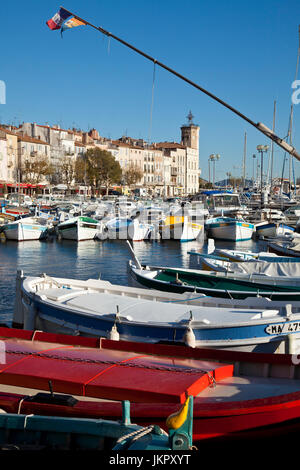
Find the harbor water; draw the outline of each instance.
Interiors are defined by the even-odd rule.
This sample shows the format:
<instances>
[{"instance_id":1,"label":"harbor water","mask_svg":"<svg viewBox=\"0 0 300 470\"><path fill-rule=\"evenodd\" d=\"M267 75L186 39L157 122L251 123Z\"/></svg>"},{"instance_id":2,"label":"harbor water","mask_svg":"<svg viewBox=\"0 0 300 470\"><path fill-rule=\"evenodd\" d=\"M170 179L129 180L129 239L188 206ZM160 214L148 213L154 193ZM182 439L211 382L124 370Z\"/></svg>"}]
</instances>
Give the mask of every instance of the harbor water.
<instances>
[{"instance_id":1,"label":"harbor water","mask_svg":"<svg viewBox=\"0 0 300 470\"><path fill-rule=\"evenodd\" d=\"M132 255L126 241L115 240L97 241L92 240L77 242L65 240L58 241L53 238L53 242L31 241L20 242L8 241L0 243L0 323L11 325L15 298L15 282L17 270L23 270L25 276L35 276L44 273L51 276L85 280L93 278L105 280L115 284L128 285L127 264ZM147 264L155 266L168 266L201 269L201 262L198 257L189 255L189 251L207 252L207 243L195 241L182 243L175 241L163 241L133 242L132 244L136 255L142 264ZM264 249L264 243L251 240L236 243L215 241L215 246L219 248L226 248L259 251Z\"/></svg>"}]
</instances>

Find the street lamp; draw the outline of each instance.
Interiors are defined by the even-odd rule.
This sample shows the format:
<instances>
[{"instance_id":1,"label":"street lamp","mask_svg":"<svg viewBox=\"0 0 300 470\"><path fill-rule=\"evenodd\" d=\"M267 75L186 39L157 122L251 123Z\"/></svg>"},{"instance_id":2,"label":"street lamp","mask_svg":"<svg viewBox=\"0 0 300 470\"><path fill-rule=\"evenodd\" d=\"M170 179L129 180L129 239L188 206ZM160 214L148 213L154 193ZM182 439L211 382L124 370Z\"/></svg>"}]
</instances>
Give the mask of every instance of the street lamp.
<instances>
[{"instance_id":1,"label":"street lamp","mask_svg":"<svg viewBox=\"0 0 300 470\"><path fill-rule=\"evenodd\" d=\"M226 173L227 179L226 189L228 187L229 189L230 183L230 179L232 175L231 172L228 172Z\"/></svg>"},{"instance_id":2,"label":"street lamp","mask_svg":"<svg viewBox=\"0 0 300 470\"><path fill-rule=\"evenodd\" d=\"M263 196L263 153L268 151L269 147L268 145L258 145L257 148L258 152L262 153L261 154L261 209L262 209L264 205Z\"/></svg>"},{"instance_id":3,"label":"street lamp","mask_svg":"<svg viewBox=\"0 0 300 470\"><path fill-rule=\"evenodd\" d=\"M252 183L252 190L254 187L254 178L255 166L255 162L256 156L257 155L253 154L253 168Z\"/></svg>"},{"instance_id":4,"label":"street lamp","mask_svg":"<svg viewBox=\"0 0 300 470\"><path fill-rule=\"evenodd\" d=\"M213 163L213 187L215 184L215 162L219 160L220 158L220 154L211 154L209 157L209 162L212 161ZM210 174L210 171L209 172Z\"/></svg>"}]
</instances>

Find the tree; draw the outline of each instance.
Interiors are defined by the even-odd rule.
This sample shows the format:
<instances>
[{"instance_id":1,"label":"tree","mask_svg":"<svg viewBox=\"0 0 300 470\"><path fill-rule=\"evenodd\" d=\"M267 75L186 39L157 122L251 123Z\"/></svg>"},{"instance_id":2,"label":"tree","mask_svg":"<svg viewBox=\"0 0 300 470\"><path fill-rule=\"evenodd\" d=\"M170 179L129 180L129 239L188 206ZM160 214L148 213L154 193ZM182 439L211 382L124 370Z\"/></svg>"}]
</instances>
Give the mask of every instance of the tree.
<instances>
[{"instance_id":1,"label":"tree","mask_svg":"<svg viewBox=\"0 0 300 470\"><path fill-rule=\"evenodd\" d=\"M98 148L94 148L92 149L88 149L86 155L86 173L87 179L91 185L96 189L100 189L101 185L106 187L106 193L108 194L109 187L113 184L119 184L121 180L122 175L122 171L120 166L111 153L105 150Z\"/></svg>"},{"instance_id":2,"label":"tree","mask_svg":"<svg viewBox=\"0 0 300 470\"><path fill-rule=\"evenodd\" d=\"M22 170L23 177L28 183L33 184L37 184L46 178L45 177L53 174L54 170L51 164L49 164L47 157L40 157L42 158L26 160L23 165Z\"/></svg>"},{"instance_id":3,"label":"tree","mask_svg":"<svg viewBox=\"0 0 300 470\"><path fill-rule=\"evenodd\" d=\"M87 178L87 173L86 169L87 167L87 163L85 155L81 157L78 157L75 162L74 173L74 177L76 182L79 183L84 183L86 186Z\"/></svg>"},{"instance_id":4,"label":"tree","mask_svg":"<svg viewBox=\"0 0 300 470\"><path fill-rule=\"evenodd\" d=\"M125 180L126 184L127 184L130 186L131 186L137 183L142 179L143 175L143 173L140 168L136 165L130 164L130 166L124 171L123 176Z\"/></svg>"},{"instance_id":5,"label":"tree","mask_svg":"<svg viewBox=\"0 0 300 470\"><path fill-rule=\"evenodd\" d=\"M75 161L70 157L65 156L60 163L60 179L62 183L66 184L69 188L73 181L75 177Z\"/></svg>"}]
</instances>

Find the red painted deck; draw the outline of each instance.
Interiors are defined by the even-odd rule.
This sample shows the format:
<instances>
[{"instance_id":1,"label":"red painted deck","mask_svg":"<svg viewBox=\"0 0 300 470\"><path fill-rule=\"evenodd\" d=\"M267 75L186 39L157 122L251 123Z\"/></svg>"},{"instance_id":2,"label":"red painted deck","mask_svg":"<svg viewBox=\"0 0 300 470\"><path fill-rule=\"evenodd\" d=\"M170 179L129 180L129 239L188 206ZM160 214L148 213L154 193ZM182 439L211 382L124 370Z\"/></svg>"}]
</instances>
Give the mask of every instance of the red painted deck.
<instances>
[{"instance_id":1,"label":"red painted deck","mask_svg":"<svg viewBox=\"0 0 300 470\"><path fill-rule=\"evenodd\" d=\"M1 336L5 349L5 363L0 364L0 383L8 385L45 390L49 390L49 378L55 392L115 400L122 400L127 399L134 402L183 403L187 394L196 395L211 384L213 380L217 381L233 375L233 364L222 364L211 361L164 358L146 354L138 354L127 351L109 350L62 344L30 339L24 334L24 338L16 338Z\"/></svg>"}]
</instances>

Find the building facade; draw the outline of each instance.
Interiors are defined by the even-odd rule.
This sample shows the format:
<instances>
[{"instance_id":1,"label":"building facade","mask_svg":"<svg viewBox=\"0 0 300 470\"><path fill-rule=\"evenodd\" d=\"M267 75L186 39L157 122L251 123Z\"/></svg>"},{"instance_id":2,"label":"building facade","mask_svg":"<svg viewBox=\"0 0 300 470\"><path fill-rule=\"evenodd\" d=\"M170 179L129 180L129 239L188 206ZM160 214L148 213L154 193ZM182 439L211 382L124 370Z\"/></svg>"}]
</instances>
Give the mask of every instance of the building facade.
<instances>
[{"instance_id":1,"label":"building facade","mask_svg":"<svg viewBox=\"0 0 300 470\"><path fill-rule=\"evenodd\" d=\"M23 181L27 178L22 173L25 163L46 159L56 171L51 178L51 184L59 184L62 177L61 168L66 165L67 160L74 163L79 158L84 158L88 149L97 148L109 151L119 163L124 176L122 184L126 184L125 177L126 173L132 166L140 171L141 177L132 187L145 189L149 194L167 197L194 194L198 192L200 171L199 166L199 126L193 123L193 117L190 112L187 124L181 126L181 142L163 142L150 144L142 139L136 139L124 136L117 140L113 140L101 137L96 129L86 132L76 129L62 129L58 126L41 125L36 123L24 123L17 128L8 126L0 127L0 149L1 167L0 180L6 181L10 183ZM44 182L50 184L50 178L45 177ZM72 184L76 184L75 179Z\"/></svg>"}]
</instances>

